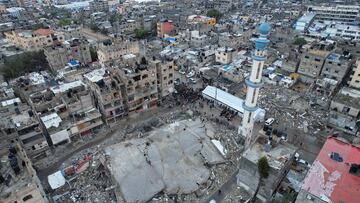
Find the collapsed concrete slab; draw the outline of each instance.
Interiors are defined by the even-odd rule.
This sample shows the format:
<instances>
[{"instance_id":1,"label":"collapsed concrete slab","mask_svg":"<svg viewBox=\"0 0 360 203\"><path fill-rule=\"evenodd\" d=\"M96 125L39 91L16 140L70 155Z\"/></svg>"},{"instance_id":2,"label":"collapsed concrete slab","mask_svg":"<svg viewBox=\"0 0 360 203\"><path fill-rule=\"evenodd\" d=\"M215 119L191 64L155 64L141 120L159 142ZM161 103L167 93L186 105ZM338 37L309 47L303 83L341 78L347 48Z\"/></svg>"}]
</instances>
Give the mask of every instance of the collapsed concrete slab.
<instances>
[{"instance_id":1,"label":"collapsed concrete slab","mask_svg":"<svg viewBox=\"0 0 360 203\"><path fill-rule=\"evenodd\" d=\"M165 126L150 133L148 137L140 139L134 139L110 146L106 150L109 162L109 168L115 180L119 186L119 190L123 199L127 202L146 201L150 199L159 192L163 191L169 194L187 194L196 191L202 183L206 182L210 175L210 170L205 166L224 162L224 159L207 136L205 130L205 125L199 120L195 121L181 121Z\"/></svg>"}]
</instances>

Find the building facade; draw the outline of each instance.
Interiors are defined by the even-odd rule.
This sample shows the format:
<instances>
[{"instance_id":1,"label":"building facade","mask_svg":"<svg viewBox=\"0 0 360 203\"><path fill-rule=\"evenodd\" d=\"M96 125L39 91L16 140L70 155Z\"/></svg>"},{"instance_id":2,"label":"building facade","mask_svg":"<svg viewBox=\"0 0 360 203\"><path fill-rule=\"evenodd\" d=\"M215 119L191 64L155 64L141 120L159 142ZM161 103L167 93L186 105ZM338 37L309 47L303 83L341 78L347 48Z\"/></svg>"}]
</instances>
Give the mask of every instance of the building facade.
<instances>
[{"instance_id":1,"label":"building facade","mask_svg":"<svg viewBox=\"0 0 360 203\"><path fill-rule=\"evenodd\" d=\"M307 11L316 13L316 14L315 18L319 20L328 21L334 21L342 23L352 23L356 21L357 21L360 16L360 6L354 5L338 5L331 7L332 6L327 7L321 6L309 6Z\"/></svg>"},{"instance_id":2,"label":"building facade","mask_svg":"<svg viewBox=\"0 0 360 203\"><path fill-rule=\"evenodd\" d=\"M10 43L14 44L27 51L37 51L42 49L45 47L53 45L55 42L64 40L63 39L63 37L58 37L56 36L54 31L50 29L37 29L39 30L31 31L13 31L4 33L6 37L6 38Z\"/></svg>"},{"instance_id":3,"label":"building facade","mask_svg":"<svg viewBox=\"0 0 360 203\"><path fill-rule=\"evenodd\" d=\"M172 21L170 20L164 20L157 23L157 36L160 38L164 38L166 34L168 36L173 36L175 33L175 28Z\"/></svg>"},{"instance_id":4,"label":"building facade","mask_svg":"<svg viewBox=\"0 0 360 203\"><path fill-rule=\"evenodd\" d=\"M104 65L109 63L110 62L121 60L123 56L129 54L133 54L138 55L140 51L139 46L139 42L135 41L131 41L120 39L113 39L113 40L102 43L98 46L97 55L98 53L98 59L100 63Z\"/></svg>"},{"instance_id":5,"label":"building facade","mask_svg":"<svg viewBox=\"0 0 360 203\"><path fill-rule=\"evenodd\" d=\"M56 46L51 46L47 47L44 49L44 53L51 69L55 71L65 68L70 62L75 60L81 63L82 64L87 64L91 62L92 61L90 51L90 46L88 41L84 40L77 39L73 39L71 40L65 41L65 42Z\"/></svg>"},{"instance_id":6,"label":"building facade","mask_svg":"<svg viewBox=\"0 0 360 203\"><path fill-rule=\"evenodd\" d=\"M347 74L349 70L351 65L351 61L349 58L350 55L346 55L342 54L342 55L335 53L330 53L326 58L321 72L321 76L325 78L329 78L335 80L339 82L343 82L342 81Z\"/></svg>"},{"instance_id":7,"label":"building facade","mask_svg":"<svg viewBox=\"0 0 360 203\"><path fill-rule=\"evenodd\" d=\"M354 65L350 75L350 80L348 81L348 85L351 87L355 88L360 89L360 57L356 62L356 64Z\"/></svg>"}]
</instances>

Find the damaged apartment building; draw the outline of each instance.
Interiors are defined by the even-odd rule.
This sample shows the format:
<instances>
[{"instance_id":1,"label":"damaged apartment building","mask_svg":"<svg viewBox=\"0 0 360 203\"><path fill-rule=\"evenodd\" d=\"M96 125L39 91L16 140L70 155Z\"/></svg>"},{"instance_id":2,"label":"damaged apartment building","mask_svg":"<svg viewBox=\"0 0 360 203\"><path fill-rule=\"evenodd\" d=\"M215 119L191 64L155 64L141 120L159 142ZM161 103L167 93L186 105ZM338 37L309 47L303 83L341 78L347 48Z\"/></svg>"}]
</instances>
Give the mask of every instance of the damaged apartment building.
<instances>
[{"instance_id":1,"label":"damaged apartment building","mask_svg":"<svg viewBox=\"0 0 360 203\"><path fill-rule=\"evenodd\" d=\"M1 90L2 94L1 101L0 113L1 117L0 121L1 129L1 154L3 154L11 142L19 141L23 147L30 158L35 159L39 158L44 156L49 147L47 142L44 136L41 126L30 107L25 103L22 102L21 99L15 96L13 89L8 86L3 86Z\"/></svg>"},{"instance_id":2,"label":"damaged apartment building","mask_svg":"<svg viewBox=\"0 0 360 203\"><path fill-rule=\"evenodd\" d=\"M121 36L122 37L113 38L109 40L104 41L104 42L99 44L97 52L98 56L99 63L105 65L110 63L111 62L122 60L124 55L131 54L138 55L140 51L139 46L139 42L135 41L126 40Z\"/></svg>"},{"instance_id":3,"label":"damaged apartment building","mask_svg":"<svg viewBox=\"0 0 360 203\"><path fill-rule=\"evenodd\" d=\"M155 60L149 61L143 58L138 63L135 59L131 64L124 65L120 67L113 67L110 69L103 68L92 71L84 75L85 80L89 85L96 100L96 105L102 114L104 120L107 125L111 125L129 113L138 112L151 108L156 107L160 99L170 94L174 91L174 72L175 66L174 61L165 61Z\"/></svg>"},{"instance_id":4,"label":"damaged apartment building","mask_svg":"<svg viewBox=\"0 0 360 203\"><path fill-rule=\"evenodd\" d=\"M33 168L30 160L26 154L20 143L16 142L11 145L7 151L5 155L0 156L1 161L0 164L0 202L5 203L20 203L24 202L29 203L45 203L49 202L47 198L43 188L34 168Z\"/></svg>"},{"instance_id":5,"label":"damaged apartment building","mask_svg":"<svg viewBox=\"0 0 360 203\"><path fill-rule=\"evenodd\" d=\"M360 90L354 89L347 87L343 87L335 96L331 102L330 107L330 115L328 121L328 125L329 125L343 131L353 135L357 133L360 120L359 121L360 109Z\"/></svg>"},{"instance_id":6,"label":"damaged apartment building","mask_svg":"<svg viewBox=\"0 0 360 203\"><path fill-rule=\"evenodd\" d=\"M50 142L51 139L51 144L54 145L67 141L76 140L83 136L96 133L97 129L101 128L103 123L101 119L101 114L95 109L93 104L94 102L91 96L90 91L86 85L81 81L72 81L51 87L50 90L39 92L30 95L30 103L36 111L42 123Z\"/></svg>"},{"instance_id":7,"label":"damaged apartment building","mask_svg":"<svg viewBox=\"0 0 360 203\"><path fill-rule=\"evenodd\" d=\"M123 83L119 78L112 75L109 70L104 68L100 68L102 69L97 69L85 74L84 75L85 81L89 86L92 91L92 94L95 99L95 105L100 111L102 115L103 120L105 121L106 125L110 125L114 123L125 115L125 109L123 92L125 87Z\"/></svg>"},{"instance_id":8,"label":"damaged apartment building","mask_svg":"<svg viewBox=\"0 0 360 203\"><path fill-rule=\"evenodd\" d=\"M91 62L92 61L90 51L90 45L88 41L86 40L79 39L73 38L73 39L62 42L64 43L59 43L55 45L46 47L44 49L44 53L51 69L55 71L65 68L70 62L71 61L75 60L81 64L87 64Z\"/></svg>"},{"instance_id":9,"label":"damaged apartment building","mask_svg":"<svg viewBox=\"0 0 360 203\"><path fill-rule=\"evenodd\" d=\"M334 44L326 42L315 42L304 46L300 51L301 56L299 67L297 71L301 76L302 81L307 82L313 82L320 74L322 70L326 58L334 48Z\"/></svg>"}]
</instances>

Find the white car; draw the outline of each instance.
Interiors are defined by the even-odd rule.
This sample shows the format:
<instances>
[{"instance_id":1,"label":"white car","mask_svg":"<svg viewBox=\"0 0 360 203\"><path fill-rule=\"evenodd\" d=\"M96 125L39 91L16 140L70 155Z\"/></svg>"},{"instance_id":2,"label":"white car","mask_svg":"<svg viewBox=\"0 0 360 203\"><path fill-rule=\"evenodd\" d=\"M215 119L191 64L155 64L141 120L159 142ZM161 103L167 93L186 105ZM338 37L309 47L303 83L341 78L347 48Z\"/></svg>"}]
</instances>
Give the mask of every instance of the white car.
<instances>
[{"instance_id":1,"label":"white car","mask_svg":"<svg viewBox=\"0 0 360 203\"><path fill-rule=\"evenodd\" d=\"M198 83L197 82L197 80L193 78L189 78L190 82L194 84Z\"/></svg>"},{"instance_id":2,"label":"white car","mask_svg":"<svg viewBox=\"0 0 360 203\"><path fill-rule=\"evenodd\" d=\"M179 72L180 74L184 75L186 73L184 69L180 69Z\"/></svg>"},{"instance_id":3,"label":"white car","mask_svg":"<svg viewBox=\"0 0 360 203\"><path fill-rule=\"evenodd\" d=\"M270 118L265 121L265 125L269 126L273 124L275 120L274 118Z\"/></svg>"},{"instance_id":4,"label":"white car","mask_svg":"<svg viewBox=\"0 0 360 203\"><path fill-rule=\"evenodd\" d=\"M195 75L195 71L191 70L193 71L191 71L185 76L188 78L190 78L194 76Z\"/></svg>"}]
</instances>

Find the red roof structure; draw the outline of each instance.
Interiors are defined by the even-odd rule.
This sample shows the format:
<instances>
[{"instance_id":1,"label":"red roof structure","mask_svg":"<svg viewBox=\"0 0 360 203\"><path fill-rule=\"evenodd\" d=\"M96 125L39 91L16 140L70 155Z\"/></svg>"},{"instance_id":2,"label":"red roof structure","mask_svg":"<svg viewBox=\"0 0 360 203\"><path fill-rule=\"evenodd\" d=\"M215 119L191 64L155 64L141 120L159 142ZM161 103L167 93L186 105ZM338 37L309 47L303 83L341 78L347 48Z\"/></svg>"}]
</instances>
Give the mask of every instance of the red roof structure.
<instances>
[{"instance_id":1,"label":"red roof structure","mask_svg":"<svg viewBox=\"0 0 360 203\"><path fill-rule=\"evenodd\" d=\"M33 32L39 35L45 35L45 36L53 34L55 32L53 31L54 30L41 28L36 30Z\"/></svg>"},{"instance_id":2,"label":"red roof structure","mask_svg":"<svg viewBox=\"0 0 360 203\"><path fill-rule=\"evenodd\" d=\"M329 137L314 162L307 175L301 189L327 202L337 202L356 203L360 202L360 148L342 141L334 137ZM350 168L352 168L352 172L350 172Z\"/></svg>"}]
</instances>

